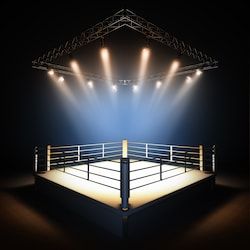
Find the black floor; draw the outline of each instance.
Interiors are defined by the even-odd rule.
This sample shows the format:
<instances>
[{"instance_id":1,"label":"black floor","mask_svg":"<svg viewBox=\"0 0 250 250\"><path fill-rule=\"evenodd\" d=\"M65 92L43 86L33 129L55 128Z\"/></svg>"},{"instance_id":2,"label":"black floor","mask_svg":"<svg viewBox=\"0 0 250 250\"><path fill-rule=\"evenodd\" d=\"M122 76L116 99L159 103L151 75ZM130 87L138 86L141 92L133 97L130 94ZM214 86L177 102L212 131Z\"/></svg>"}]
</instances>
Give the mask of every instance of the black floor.
<instances>
[{"instance_id":1,"label":"black floor","mask_svg":"<svg viewBox=\"0 0 250 250\"><path fill-rule=\"evenodd\" d=\"M249 209L249 202L248 175L242 175L219 173L217 179L217 184L215 190L209 197L203 197L198 200L191 206L188 202L175 213L170 221L163 218L161 222L149 229L144 234L138 234L138 238L131 240L121 240L73 214L53 202L39 195L36 191L32 174L27 173L25 174L8 174L1 177L0 206L0 249L119 249L123 248L130 249L242 249L246 249L250 246L249 233L250 218Z\"/></svg>"}]
</instances>

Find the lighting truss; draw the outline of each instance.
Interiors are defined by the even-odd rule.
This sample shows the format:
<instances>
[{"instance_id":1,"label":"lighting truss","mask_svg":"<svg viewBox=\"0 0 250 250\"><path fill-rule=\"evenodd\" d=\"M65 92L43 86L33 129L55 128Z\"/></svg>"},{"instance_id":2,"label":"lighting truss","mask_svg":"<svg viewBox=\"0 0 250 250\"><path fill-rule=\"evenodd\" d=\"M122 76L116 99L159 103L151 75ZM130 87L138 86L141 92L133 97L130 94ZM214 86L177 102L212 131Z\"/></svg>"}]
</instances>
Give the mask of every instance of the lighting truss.
<instances>
[{"instance_id":1,"label":"lighting truss","mask_svg":"<svg viewBox=\"0 0 250 250\"><path fill-rule=\"evenodd\" d=\"M75 73L72 69L72 68L55 64L49 63L46 64L38 66L34 66L32 67L41 70L49 71L49 70L53 69L54 72L60 74L74 76L80 76L87 80L102 81L113 83L115 83L118 85L131 85L136 84L140 81L139 80L138 78L128 79L123 79L115 78L109 79L105 77L95 73L85 73L83 74L79 73ZM213 69L218 68L218 65L216 64L199 63L197 64L181 67L174 73L170 75L175 76L179 76L184 75L191 74L195 73L198 69L202 71L205 71ZM158 80L163 81L165 80L168 75L164 72L154 74L147 76L144 78L144 82L154 82Z\"/></svg>"},{"instance_id":2,"label":"lighting truss","mask_svg":"<svg viewBox=\"0 0 250 250\"><path fill-rule=\"evenodd\" d=\"M213 58L184 42L160 28L129 10L123 9L116 13L112 16L107 18L103 21L98 23L92 27L83 32L78 36L76 36L71 40L63 44L56 48L54 48L41 56L32 61L33 66L34 65L46 63L50 63L61 57L65 55L70 54L77 49L93 41L103 37L112 32L125 26L126 26L143 34L148 38L155 40L164 44L176 50L181 54L185 54L200 62L212 63L214 64L218 62Z\"/></svg>"},{"instance_id":3,"label":"lighting truss","mask_svg":"<svg viewBox=\"0 0 250 250\"><path fill-rule=\"evenodd\" d=\"M60 65L51 63L45 63L41 65L33 65L32 67L36 69L43 70L47 71L52 70L56 73L65 75L76 76L80 76L84 78L84 79L102 81L108 81L108 79L103 76L100 75L95 73L91 73L87 72L83 74L74 72L70 67Z\"/></svg>"},{"instance_id":4,"label":"lighting truss","mask_svg":"<svg viewBox=\"0 0 250 250\"><path fill-rule=\"evenodd\" d=\"M199 68L204 71L205 70L213 69L218 67L218 61L186 43L178 39L174 36L134 13L127 9L122 9L113 15L98 23L67 42L45 53L32 61L32 67L37 69L44 70L52 69L56 72L68 75L77 75L69 68L55 63L55 60L65 55L69 55L76 50L89 43L98 39L102 39L108 34L125 26L137 31L146 36L147 38L155 40L166 45L171 48L176 50L180 55L185 54L200 63L180 68L174 75L180 75L192 73ZM103 80L108 81L105 77L92 73L85 73L84 76L95 80ZM159 73L148 77L148 80L160 80L166 77L166 73ZM124 80L114 79L113 80L125 85L132 83L137 82L137 79Z\"/></svg>"}]
</instances>

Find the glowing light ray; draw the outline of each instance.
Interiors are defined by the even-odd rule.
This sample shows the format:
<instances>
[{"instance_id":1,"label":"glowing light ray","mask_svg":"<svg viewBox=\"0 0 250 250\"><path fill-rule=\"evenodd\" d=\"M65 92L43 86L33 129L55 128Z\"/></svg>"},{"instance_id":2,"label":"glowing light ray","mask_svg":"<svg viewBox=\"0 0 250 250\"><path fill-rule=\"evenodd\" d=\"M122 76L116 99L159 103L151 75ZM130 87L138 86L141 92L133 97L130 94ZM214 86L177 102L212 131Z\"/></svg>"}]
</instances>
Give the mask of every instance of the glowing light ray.
<instances>
[{"instance_id":1,"label":"glowing light ray","mask_svg":"<svg viewBox=\"0 0 250 250\"><path fill-rule=\"evenodd\" d=\"M179 66L179 62L177 61L173 61L168 72L164 81L163 82L159 81L158 81L154 84L156 84L155 89L150 100L150 107L153 111L154 107L155 107L159 105L165 95L166 91L169 86L171 81L174 76L175 72L178 70Z\"/></svg>"},{"instance_id":2,"label":"glowing light ray","mask_svg":"<svg viewBox=\"0 0 250 250\"><path fill-rule=\"evenodd\" d=\"M84 89L85 92L86 90L86 85L85 87L86 81L82 72L77 61L75 60L74 60L70 62L70 65L76 76L76 78L77 78L80 85L80 87Z\"/></svg>"},{"instance_id":3,"label":"glowing light ray","mask_svg":"<svg viewBox=\"0 0 250 250\"><path fill-rule=\"evenodd\" d=\"M141 98L141 86L143 83L148 65L149 60L150 56L150 49L148 48L143 48L141 52L139 69L138 78L138 82L132 86L132 90L134 94L133 101L134 108L137 109Z\"/></svg>"},{"instance_id":4,"label":"glowing light ray","mask_svg":"<svg viewBox=\"0 0 250 250\"><path fill-rule=\"evenodd\" d=\"M96 96L96 94L94 90L94 85L93 81L89 79L88 82L86 79L83 74L77 61L76 60L72 60L74 61L71 61L70 65L75 74L81 89L83 89L83 91L87 94L83 97L86 98L87 98L90 103L95 102L99 101L98 100Z\"/></svg>"},{"instance_id":5,"label":"glowing light ray","mask_svg":"<svg viewBox=\"0 0 250 250\"><path fill-rule=\"evenodd\" d=\"M138 85L142 84L143 80L144 79L147 68L150 55L150 49L148 48L143 48L141 54L140 65L138 79Z\"/></svg>"},{"instance_id":6,"label":"glowing light ray","mask_svg":"<svg viewBox=\"0 0 250 250\"><path fill-rule=\"evenodd\" d=\"M77 108L77 102L71 90L70 90L65 82L64 78L61 76L59 77L54 74L50 73L48 73L51 79L55 85L63 95L67 97L67 98L71 103L72 104Z\"/></svg>"},{"instance_id":7,"label":"glowing light ray","mask_svg":"<svg viewBox=\"0 0 250 250\"><path fill-rule=\"evenodd\" d=\"M165 79L162 83L157 85L161 87L156 88L152 97L151 100L152 106L154 102L157 106L162 99L165 93L170 85L171 82L174 76L180 65L180 63L178 61L174 60L171 65L169 69ZM160 94L159 92L160 89ZM157 96L157 101L156 99Z\"/></svg>"},{"instance_id":8,"label":"glowing light ray","mask_svg":"<svg viewBox=\"0 0 250 250\"><path fill-rule=\"evenodd\" d=\"M108 81L112 86L112 74L111 67L110 56L109 52L107 48L102 48L101 51L101 57L104 70L105 77L106 77Z\"/></svg>"},{"instance_id":9,"label":"glowing light ray","mask_svg":"<svg viewBox=\"0 0 250 250\"><path fill-rule=\"evenodd\" d=\"M176 61L173 61L167 74L164 82L164 88L162 92L162 93L169 87L170 83L174 76L180 65L180 63L179 62L175 60Z\"/></svg>"},{"instance_id":10,"label":"glowing light ray","mask_svg":"<svg viewBox=\"0 0 250 250\"><path fill-rule=\"evenodd\" d=\"M192 77L188 76L186 78L183 84L183 85L177 94L171 106L173 106L173 107L179 104L185 97L192 88L194 85L198 80L199 79L202 72L199 70L197 70L195 74Z\"/></svg>"},{"instance_id":11,"label":"glowing light ray","mask_svg":"<svg viewBox=\"0 0 250 250\"><path fill-rule=\"evenodd\" d=\"M72 69L76 75L76 76L80 83L85 83L85 79L81 70L78 63L76 62L78 61L73 60L75 61L71 61L70 65Z\"/></svg>"}]
</instances>

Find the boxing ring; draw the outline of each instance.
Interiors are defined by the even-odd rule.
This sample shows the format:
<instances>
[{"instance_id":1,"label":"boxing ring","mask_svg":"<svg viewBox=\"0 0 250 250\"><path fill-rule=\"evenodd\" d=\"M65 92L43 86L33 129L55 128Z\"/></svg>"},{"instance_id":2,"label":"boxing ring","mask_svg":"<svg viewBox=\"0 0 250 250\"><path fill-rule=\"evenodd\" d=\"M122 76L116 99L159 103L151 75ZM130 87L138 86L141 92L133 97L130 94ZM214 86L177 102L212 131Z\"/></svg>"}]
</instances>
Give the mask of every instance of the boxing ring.
<instances>
[{"instance_id":1,"label":"boxing ring","mask_svg":"<svg viewBox=\"0 0 250 250\"><path fill-rule=\"evenodd\" d=\"M47 193L52 193L56 189L61 189L60 193L65 193L69 192L68 198L72 200L72 196L76 195L80 201L84 201L81 205L76 203L77 209L83 206L82 210L92 202L95 206L101 206L98 210L98 215L103 210L109 209L121 219L119 223L111 231L119 235L124 234L124 219L146 207L150 206L189 187L198 186L207 182L210 189L213 185L215 180L215 147L194 146L166 145L162 144L135 142L130 142L124 140L121 142L113 142L81 145L36 147L35 152L35 165L34 169L36 182L40 188L42 183L46 186L51 185L48 189L42 189ZM83 211L89 216L94 213L92 208L88 211Z\"/></svg>"}]
</instances>

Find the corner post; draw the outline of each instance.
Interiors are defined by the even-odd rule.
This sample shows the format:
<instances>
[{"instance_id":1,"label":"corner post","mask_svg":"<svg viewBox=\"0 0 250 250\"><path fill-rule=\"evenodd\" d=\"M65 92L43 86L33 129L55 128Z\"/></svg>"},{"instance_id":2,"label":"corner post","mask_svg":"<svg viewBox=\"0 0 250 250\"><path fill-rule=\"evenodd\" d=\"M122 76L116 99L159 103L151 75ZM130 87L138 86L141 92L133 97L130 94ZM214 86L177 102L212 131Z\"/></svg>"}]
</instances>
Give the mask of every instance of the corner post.
<instances>
[{"instance_id":1,"label":"corner post","mask_svg":"<svg viewBox=\"0 0 250 250\"><path fill-rule=\"evenodd\" d=\"M122 211L127 211L129 208L129 201L130 191L129 182L130 162L128 156L128 142L127 140L123 140L122 143L122 157L120 161L120 191L121 203L121 207Z\"/></svg>"}]
</instances>

